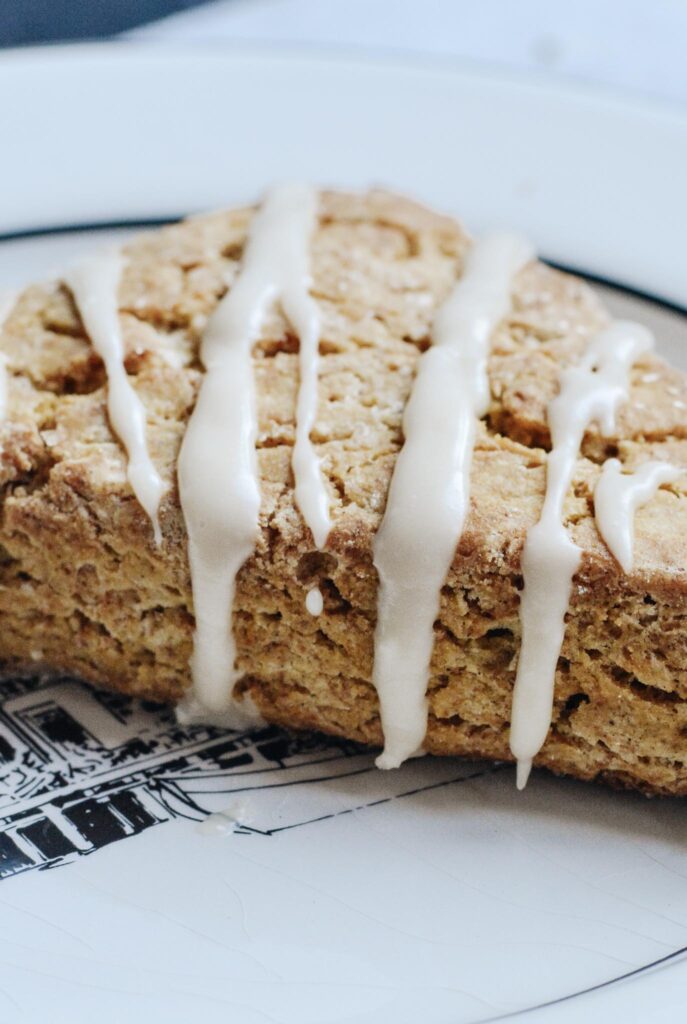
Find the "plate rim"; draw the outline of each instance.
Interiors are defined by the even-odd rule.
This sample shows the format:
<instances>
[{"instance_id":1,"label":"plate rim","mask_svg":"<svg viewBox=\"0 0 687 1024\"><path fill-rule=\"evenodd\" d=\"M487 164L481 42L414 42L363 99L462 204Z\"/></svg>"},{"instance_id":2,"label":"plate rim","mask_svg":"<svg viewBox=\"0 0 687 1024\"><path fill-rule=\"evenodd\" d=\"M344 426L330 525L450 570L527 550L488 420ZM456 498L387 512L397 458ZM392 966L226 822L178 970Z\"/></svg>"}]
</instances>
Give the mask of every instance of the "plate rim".
<instances>
[{"instance_id":1,"label":"plate rim","mask_svg":"<svg viewBox=\"0 0 687 1024\"><path fill-rule=\"evenodd\" d=\"M669 302L687 305L687 281L679 268L682 239L678 229L683 194L671 169L687 158L687 111L651 98L636 99L612 88L558 79L545 72L503 68L485 63L392 52L351 52L351 48L230 41L167 43L120 39L11 49L0 54L0 113L6 117L6 203L1 225L7 233L72 223L165 217L251 200L275 175L308 176L318 182L362 188L378 182L483 228L507 225L533 233L540 250L556 261L623 283ZM245 158L232 161L231 147L214 128L223 115ZM181 111L191 130L156 136L156 123L173 124ZM406 161L402 155L414 118L422 147ZM232 102L244 74L256 100ZM306 148L302 140L324 123L322 145ZM257 114L269 130L259 138L250 119ZM286 170L273 157L284 144ZM360 160L356 140L365 139L365 161ZM54 161L44 161L44 145L53 146ZM289 102L297 104L293 123L288 122ZM394 106L395 89L409 108ZM84 144L78 133L83 123L90 129ZM319 77L321 89L311 90L312 76ZM376 98L371 107L364 99L371 89ZM144 158L130 160L129 145ZM75 160L75 138L84 159ZM390 111L389 127L378 119ZM197 118L192 103L201 104Z\"/></svg>"},{"instance_id":2,"label":"plate rim","mask_svg":"<svg viewBox=\"0 0 687 1024\"><path fill-rule=\"evenodd\" d=\"M258 63L288 64L296 60L316 65L333 63L342 67L405 71L431 76L447 76L518 88L524 91L542 89L562 99L608 105L633 116L644 114L675 122L687 130L687 104L640 93L606 83L593 83L570 76L560 76L544 70L509 67L500 62L467 57L378 47L368 50L345 44L340 45L289 41L264 41L235 39L179 40L154 40L128 35L100 40L92 40L10 47L0 51L0 76L7 65L28 64L32 61L43 63L94 57L123 61L178 58L199 59L232 57Z\"/></svg>"}]
</instances>

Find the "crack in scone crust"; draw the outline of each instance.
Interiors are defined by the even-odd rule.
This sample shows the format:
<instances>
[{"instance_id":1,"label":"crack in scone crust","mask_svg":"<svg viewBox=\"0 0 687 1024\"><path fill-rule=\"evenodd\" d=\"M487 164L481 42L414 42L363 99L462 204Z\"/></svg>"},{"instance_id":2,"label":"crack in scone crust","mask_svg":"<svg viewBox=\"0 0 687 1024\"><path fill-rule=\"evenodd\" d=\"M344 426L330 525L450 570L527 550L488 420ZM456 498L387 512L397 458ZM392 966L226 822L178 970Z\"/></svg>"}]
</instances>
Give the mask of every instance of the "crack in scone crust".
<instances>
[{"instance_id":1,"label":"crack in scone crust","mask_svg":"<svg viewBox=\"0 0 687 1024\"><path fill-rule=\"evenodd\" d=\"M189 684L193 613L185 534L175 481L175 461L202 375L197 351L207 318L236 276L252 212L246 209L204 216L142 236L129 244L119 299L128 373L148 412L149 451L169 488L160 510L165 542L156 550L148 521L126 482L125 457L107 421L104 371L83 330L68 291L57 283L30 287L19 299L0 336L10 375L8 417L1 427L0 658L8 668L42 664L121 691L162 700L177 700ZM434 313L459 276L471 241L457 224L395 195L324 193L312 247L313 293L321 313L319 408L313 438L329 493L334 526L325 552L318 552L294 504L291 467L299 344L277 309L268 316L254 350L262 504L258 549L239 574L234 620L242 682L268 720L292 727L322 730L377 745L382 739L371 671L377 583L370 547L384 508L390 475L402 441L401 418L419 356L429 344ZM601 541L594 524L592 494L602 460L616 454L630 467L656 457L687 467L687 377L649 355L631 370L631 399L619 412L614 438L589 430L565 510L566 525L585 555L575 582L557 674L553 725L537 763L556 771L659 793L687 793L687 500L681 485L663 489L636 517L635 570L625 577ZM496 330L489 366L492 400L477 436L469 517L442 594L431 672L428 747L431 752L508 760L508 725L519 638L520 557L526 530L536 521L542 502L549 435L544 410L557 389L560 370L578 360L592 334L609 322L607 313L585 283L537 263L524 268L515 281L512 313ZM305 608L305 593L315 584L323 592L325 613L313 618Z\"/></svg>"}]
</instances>

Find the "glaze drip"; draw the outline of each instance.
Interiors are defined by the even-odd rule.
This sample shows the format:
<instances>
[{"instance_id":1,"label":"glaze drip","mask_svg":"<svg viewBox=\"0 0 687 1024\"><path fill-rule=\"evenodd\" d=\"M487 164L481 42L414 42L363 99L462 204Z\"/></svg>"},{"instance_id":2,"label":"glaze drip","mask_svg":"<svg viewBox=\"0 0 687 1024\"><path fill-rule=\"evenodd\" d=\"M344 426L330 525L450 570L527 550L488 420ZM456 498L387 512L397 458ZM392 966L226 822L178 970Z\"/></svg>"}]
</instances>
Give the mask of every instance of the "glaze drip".
<instances>
[{"instance_id":1,"label":"glaze drip","mask_svg":"<svg viewBox=\"0 0 687 1024\"><path fill-rule=\"evenodd\" d=\"M486 412L490 395L487 366L491 335L500 320L510 311L513 276L534 256L529 243L517 236L497 235L478 241L469 255L464 274L436 316L430 349L419 359L417 373L403 419L404 443L394 468L384 517L374 542L374 563L379 574L379 588L373 678L379 697L385 747L376 764L383 768L397 767L421 748L427 727L427 684L434 637L433 625L439 610L440 593L461 535L469 503L470 475L478 418Z\"/></svg>"},{"instance_id":2,"label":"glaze drip","mask_svg":"<svg viewBox=\"0 0 687 1024\"><path fill-rule=\"evenodd\" d=\"M306 516L312 516L313 532L323 539L322 499L317 482L319 471L308 437L314 414L317 370L312 371L319 336L318 319L307 290L309 285L307 250L316 215L316 193L306 186L288 185L272 189L254 217L238 277L209 320L201 345L201 358L206 370L181 448L178 464L181 503L187 529L196 625L191 663L194 702L213 713L224 713L233 706L232 693L238 675L235 669L236 650L231 621L237 574L257 544L260 491L255 443L257 431L252 354L265 314L277 301L301 339L302 388L297 405L306 425L300 432L297 486Z\"/></svg>"},{"instance_id":3,"label":"glaze drip","mask_svg":"<svg viewBox=\"0 0 687 1024\"><path fill-rule=\"evenodd\" d=\"M309 613L315 617L320 615L323 610L323 595L318 587L313 587L308 592L306 596L306 608Z\"/></svg>"},{"instance_id":4,"label":"glaze drip","mask_svg":"<svg viewBox=\"0 0 687 1024\"><path fill-rule=\"evenodd\" d=\"M8 318L13 308L17 298L16 293L9 291L0 291L0 330Z\"/></svg>"},{"instance_id":5,"label":"glaze drip","mask_svg":"<svg viewBox=\"0 0 687 1024\"><path fill-rule=\"evenodd\" d=\"M594 492L594 503L596 524L605 543L626 574L633 569L634 531L634 515L637 509L648 503L662 485L675 482L679 477L684 475L685 470L665 462L651 461L644 463L631 473L624 473L618 459L610 459L605 462Z\"/></svg>"},{"instance_id":6,"label":"glaze drip","mask_svg":"<svg viewBox=\"0 0 687 1024\"><path fill-rule=\"evenodd\" d=\"M627 399L629 369L638 358L653 347L653 337L644 326L630 322L618 321L594 337L580 363L561 372L559 394L550 402L547 410L552 446L547 462L546 492L539 521L528 533L522 558L523 588L520 605L522 639L513 698L510 745L518 763L517 783L520 790L526 785L533 759L545 741L551 722L555 673L563 641L573 578L581 560L581 549L571 540L563 523L564 500L572 481L585 431L595 422L605 437L614 432L616 408Z\"/></svg>"},{"instance_id":7,"label":"glaze drip","mask_svg":"<svg viewBox=\"0 0 687 1024\"><path fill-rule=\"evenodd\" d=\"M127 477L137 499L151 520L156 544L162 539L158 515L160 503L165 487L149 455L146 438L146 409L130 382L124 364L125 355L118 311L117 295L123 264L121 252L110 248L78 264L64 275L63 280L71 292L85 329L95 350L102 359L106 369L108 385L107 409L112 428L127 452Z\"/></svg>"},{"instance_id":8,"label":"glaze drip","mask_svg":"<svg viewBox=\"0 0 687 1024\"><path fill-rule=\"evenodd\" d=\"M311 283L310 273L309 244L316 220L317 206L316 194L310 189L303 191L303 230L294 234L292 260L289 266L284 268L286 279L281 294L281 304L285 315L299 338L299 358L300 380L296 411L296 433L292 461L295 485L295 500L318 548L324 548L331 528L328 497L317 456L310 438L317 412L320 323L319 312L308 291Z\"/></svg>"},{"instance_id":9,"label":"glaze drip","mask_svg":"<svg viewBox=\"0 0 687 1024\"><path fill-rule=\"evenodd\" d=\"M5 419L7 410L8 392L8 378L6 356L0 351L0 423ZM1 331L16 301L16 295L12 292L0 292L0 331Z\"/></svg>"}]
</instances>

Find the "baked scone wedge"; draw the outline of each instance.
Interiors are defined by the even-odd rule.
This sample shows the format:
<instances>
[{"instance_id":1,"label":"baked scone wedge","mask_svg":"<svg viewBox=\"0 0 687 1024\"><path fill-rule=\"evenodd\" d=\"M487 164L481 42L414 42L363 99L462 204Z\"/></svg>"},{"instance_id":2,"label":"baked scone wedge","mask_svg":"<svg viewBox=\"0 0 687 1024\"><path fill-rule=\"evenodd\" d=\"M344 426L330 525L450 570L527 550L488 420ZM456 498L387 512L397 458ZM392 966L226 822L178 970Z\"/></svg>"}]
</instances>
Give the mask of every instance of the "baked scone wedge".
<instances>
[{"instance_id":1,"label":"baked scone wedge","mask_svg":"<svg viewBox=\"0 0 687 1024\"><path fill-rule=\"evenodd\" d=\"M187 533L179 498L177 459L204 374L199 351L208 320L238 279L255 210L241 209L204 216L141 236L126 246L117 299L128 381L146 410L148 452L165 488L160 506L161 544L127 478L127 454L108 417L108 378L68 286L59 280L27 288L10 308L0 338L7 367L7 403L0 431L0 480L2 484L0 654L5 673L45 666L127 694L176 703L189 692L194 622ZM251 353L256 395L260 509L255 549L239 571L233 605L238 697L252 700L266 720L297 729L317 729L379 747L383 740L372 667L378 586L372 551L403 437L402 419L420 358L430 345L436 313L461 277L473 243L459 225L403 198L375 191L367 195L321 193L310 248L311 295L320 317L316 415L311 435L328 497L331 526L325 545L318 548L295 500L292 461L299 380L299 339L277 303L270 305ZM594 491L605 459L618 457L629 470L657 458L687 471L687 377L646 352L629 369L629 394L605 437L594 424L586 430L564 507L564 525L583 555L574 578L556 677L551 729L534 763L560 773L666 794L687 794L687 476L663 485L635 515L634 565L625 572L600 536L594 517ZM561 372L579 362L591 340L609 325L609 317L587 284L532 260L513 276L510 309L490 336L488 408L477 422L468 514L439 599L429 677L426 751L508 761L511 706L519 652L523 544L542 509L550 435L546 408L560 388ZM308 600L315 587L322 596L322 612Z\"/></svg>"}]
</instances>

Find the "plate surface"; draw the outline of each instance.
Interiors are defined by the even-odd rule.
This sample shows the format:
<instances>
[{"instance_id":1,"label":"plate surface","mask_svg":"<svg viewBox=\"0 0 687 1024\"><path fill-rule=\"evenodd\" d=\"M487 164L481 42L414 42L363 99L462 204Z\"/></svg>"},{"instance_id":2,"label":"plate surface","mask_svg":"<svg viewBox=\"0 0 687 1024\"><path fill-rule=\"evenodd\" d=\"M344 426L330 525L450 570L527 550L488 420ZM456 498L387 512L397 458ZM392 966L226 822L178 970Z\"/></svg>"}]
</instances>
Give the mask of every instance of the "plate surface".
<instances>
[{"instance_id":1,"label":"plate surface","mask_svg":"<svg viewBox=\"0 0 687 1024\"><path fill-rule=\"evenodd\" d=\"M681 1020L687 988L687 831L683 802L653 801L535 774L525 794L516 793L510 768L420 759L391 774L375 771L371 756L346 743L289 740L272 729L251 736L177 727L166 711L54 681L38 687L21 682L4 688L0 715L0 897L5 925L0 936L0 1021L65 1021L163 1018L179 1023L210 1012L238 1022L461 1024L500 1019L571 1021ZM117 230L58 233L0 240L0 288L56 270L74 255L130 230L120 225L253 198L273 179L299 176L336 185L386 184L459 214L474 229L497 224L525 228L547 256L687 306L683 250L686 199L677 169L687 165L687 122L676 115L518 79L490 78L461 70L232 50L170 52L92 47L8 55L0 64L3 171L0 234L84 224L121 223ZM687 320L682 313L612 290L616 310L651 322L663 351L687 368Z\"/></svg>"}]
</instances>

